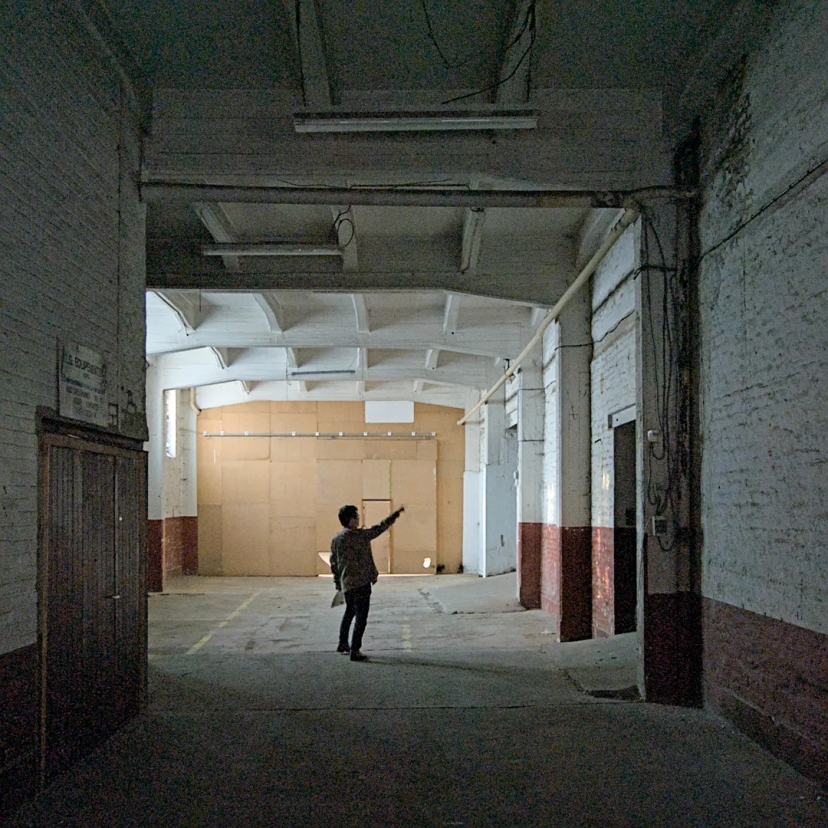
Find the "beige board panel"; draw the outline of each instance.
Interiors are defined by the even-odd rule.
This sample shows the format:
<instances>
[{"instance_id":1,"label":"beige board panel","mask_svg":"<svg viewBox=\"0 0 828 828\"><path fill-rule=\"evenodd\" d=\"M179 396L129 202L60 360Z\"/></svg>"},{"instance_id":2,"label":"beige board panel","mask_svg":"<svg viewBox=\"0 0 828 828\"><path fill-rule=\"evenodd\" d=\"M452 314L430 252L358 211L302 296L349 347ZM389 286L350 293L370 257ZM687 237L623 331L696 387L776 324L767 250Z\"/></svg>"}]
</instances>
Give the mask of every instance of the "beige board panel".
<instances>
[{"instance_id":1,"label":"beige board panel","mask_svg":"<svg viewBox=\"0 0 828 828\"><path fill-rule=\"evenodd\" d=\"M239 414L243 416L265 414L269 414L271 410L271 402L266 401L254 401L225 407L223 412L235 415Z\"/></svg>"},{"instance_id":2,"label":"beige board panel","mask_svg":"<svg viewBox=\"0 0 828 828\"><path fill-rule=\"evenodd\" d=\"M197 470L197 501L199 505L221 505L223 498L223 483L222 466L217 464L209 464L199 463Z\"/></svg>"},{"instance_id":3,"label":"beige board panel","mask_svg":"<svg viewBox=\"0 0 828 828\"><path fill-rule=\"evenodd\" d=\"M427 575L436 573L436 558L432 553L428 553L402 550L397 551L395 546L393 566L393 574L404 574Z\"/></svg>"},{"instance_id":4,"label":"beige board panel","mask_svg":"<svg viewBox=\"0 0 828 828\"><path fill-rule=\"evenodd\" d=\"M289 414L304 413L315 414L317 409L317 403L312 401L271 401L270 406L271 414L278 414L285 413Z\"/></svg>"},{"instance_id":5,"label":"beige board panel","mask_svg":"<svg viewBox=\"0 0 828 828\"><path fill-rule=\"evenodd\" d=\"M197 465L203 465L208 464L217 466L221 464L223 459L223 438L217 437L203 437L201 431L197 432L196 449ZM208 430L212 433L212 428Z\"/></svg>"},{"instance_id":6,"label":"beige board panel","mask_svg":"<svg viewBox=\"0 0 828 828\"><path fill-rule=\"evenodd\" d=\"M315 413L304 413L293 412L289 413L273 413L270 417L270 430L274 432L281 432L314 433L319 430L317 427L317 418Z\"/></svg>"},{"instance_id":7,"label":"beige board panel","mask_svg":"<svg viewBox=\"0 0 828 828\"><path fill-rule=\"evenodd\" d=\"M275 514L288 518L313 518L316 514L317 472L315 462L291 462L277 463L270 463L270 483L271 503Z\"/></svg>"},{"instance_id":8,"label":"beige board panel","mask_svg":"<svg viewBox=\"0 0 828 828\"><path fill-rule=\"evenodd\" d=\"M263 461L239 461L237 462L225 462L222 467L222 500L223 504L240 503L251 503L266 504L270 502L271 495L270 488L270 464Z\"/></svg>"},{"instance_id":9,"label":"beige board panel","mask_svg":"<svg viewBox=\"0 0 828 828\"><path fill-rule=\"evenodd\" d=\"M451 574L457 572L462 560L463 516L463 479L443 479L438 477L437 524L437 561L445 567L445 572Z\"/></svg>"},{"instance_id":10,"label":"beige board panel","mask_svg":"<svg viewBox=\"0 0 828 828\"><path fill-rule=\"evenodd\" d=\"M271 547L270 570L271 576L316 576L316 531L314 518L279 519L274 515L271 520Z\"/></svg>"},{"instance_id":11,"label":"beige board panel","mask_svg":"<svg viewBox=\"0 0 828 828\"><path fill-rule=\"evenodd\" d=\"M318 439L314 437L309 438L285 438L284 442L286 443L285 459L289 461L315 461L317 457L317 451Z\"/></svg>"},{"instance_id":12,"label":"beige board panel","mask_svg":"<svg viewBox=\"0 0 828 828\"><path fill-rule=\"evenodd\" d=\"M270 455L270 437L238 437L224 436L223 441L223 458L227 461L252 461L256 460L267 461Z\"/></svg>"},{"instance_id":13,"label":"beige board panel","mask_svg":"<svg viewBox=\"0 0 828 828\"><path fill-rule=\"evenodd\" d=\"M338 511L344 504L360 505L362 498L362 460L319 460L317 462L317 551L330 551L330 539L342 528L338 521Z\"/></svg>"},{"instance_id":14,"label":"beige board panel","mask_svg":"<svg viewBox=\"0 0 828 828\"><path fill-rule=\"evenodd\" d=\"M372 554L379 573L388 573L391 562L392 536L394 529L388 530L372 541ZM362 520L364 525L368 527L378 524L392 511L391 500L386 500L363 501Z\"/></svg>"},{"instance_id":15,"label":"beige board panel","mask_svg":"<svg viewBox=\"0 0 828 828\"><path fill-rule=\"evenodd\" d=\"M362 460L364 456L364 440L360 439L334 438L319 438L317 442L317 460Z\"/></svg>"},{"instance_id":16,"label":"beige board panel","mask_svg":"<svg viewBox=\"0 0 828 828\"><path fill-rule=\"evenodd\" d=\"M323 421L328 423L341 422L358 423L364 425L364 402L317 402L317 412L320 425ZM319 430L323 430L320 426ZM362 428L358 430L366 430Z\"/></svg>"},{"instance_id":17,"label":"beige board panel","mask_svg":"<svg viewBox=\"0 0 828 828\"><path fill-rule=\"evenodd\" d=\"M362 494L363 500L390 500L391 490L391 460L362 460L363 488Z\"/></svg>"},{"instance_id":18,"label":"beige board panel","mask_svg":"<svg viewBox=\"0 0 828 828\"><path fill-rule=\"evenodd\" d=\"M223 575L222 562L222 542L223 538L222 521L222 505L199 505L198 516L198 575Z\"/></svg>"},{"instance_id":19,"label":"beige board panel","mask_svg":"<svg viewBox=\"0 0 828 828\"><path fill-rule=\"evenodd\" d=\"M464 472L464 463L457 460L441 460L437 460L437 477L438 481L444 479L458 479L462 480Z\"/></svg>"},{"instance_id":20,"label":"beige board panel","mask_svg":"<svg viewBox=\"0 0 828 828\"><path fill-rule=\"evenodd\" d=\"M394 503L407 506L414 503L430 504L434 508L436 493L436 469L433 461L423 460L393 460L392 465L392 485L391 492Z\"/></svg>"},{"instance_id":21,"label":"beige board panel","mask_svg":"<svg viewBox=\"0 0 828 828\"><path fill-rule=\"evenodd\" d=\"M438 443L437 439L425 439L417 441L416 446L416 459L423 460L431 460L436 461L438 456Z\"/></svg>"},{"instance_id":22,"label":"beige board panel","mask_svg":"<svg viewBox=\"0 0 828 828\"><path fill-rule=\"evenodd\" d=\"M223 450L224 460L269 460L270 448L270 437L228 437L220 438L224 441ZM225 433L242 433L246 432L264 434L268 434L270 430L270 417L269 405L266 412L247 411L240 413L225 414L222 418L222 428Z\"/></svg>"},{"instance_id":23,"label":"beige board panel","mask_svg":"<svg viewBox=\"0 0 828 828\"><path fill-rule=\"evenodd\" d=\"M412 439L404 439L400 438L394 439L369 438L365 440L365 459L385 459L391 460L400 459L417 459L417 441Z\"/></svg>"},{"instance_id":24,"label":"beige board panel","mask_svg":"<svg viewBox=\"0 0 828 828\"><path fill-rule=\"evenodd\" d=\"M436 559L437 541L436 527L437 522L433 504L406 504L404 512L394 526L393 551L393 572L401 572L397 567L399 554L413 552L421 553Z\"/></svg>"},{"instance_id":25,"label":"beige board panel","mask_svg":"<svg viewBox=\"0 0 828 828\"><path fill-rule=\"evenodd\" d=\"M222 544L224 575L270 576L270 504L244 504L225 504L222 511L223 521Z\"/></svg>"}]
</instances>

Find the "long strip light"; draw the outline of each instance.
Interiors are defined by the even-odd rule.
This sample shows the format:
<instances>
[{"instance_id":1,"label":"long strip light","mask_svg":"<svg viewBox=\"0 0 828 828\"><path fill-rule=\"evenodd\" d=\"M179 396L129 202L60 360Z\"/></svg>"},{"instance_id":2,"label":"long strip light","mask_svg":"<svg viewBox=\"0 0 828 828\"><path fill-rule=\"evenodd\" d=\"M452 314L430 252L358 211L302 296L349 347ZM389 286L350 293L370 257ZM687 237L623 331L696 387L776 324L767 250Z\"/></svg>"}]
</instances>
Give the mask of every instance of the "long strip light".
<instances>
[{"instance_id":1,"label":"long strip light","mask_svg":"<svg viewBox=\"0 0 828 828\"><path fill-rule=\"evenodd\" d=\"M261 256L272 257L277 256L292 257L307 256L334 257L342 255L342 250L335 244L264 243L240 244L232 243L202 245L202 256L224 256L228 255L246 257Z\"/></svg>"},{"instance_id":2,"label":"long strip light","mask_svg":"<svg viewBox=\"0 0 828 828\"><path fill-rule=\"evenodd\" d=\"M529 109L512 110L472 111L378 112L366 113L328 112L294 112L294 128L297 133L399 132L420 131L496 130L520 130L536 128L538 123L538 111Z\"/></svg>"}]
</instances>

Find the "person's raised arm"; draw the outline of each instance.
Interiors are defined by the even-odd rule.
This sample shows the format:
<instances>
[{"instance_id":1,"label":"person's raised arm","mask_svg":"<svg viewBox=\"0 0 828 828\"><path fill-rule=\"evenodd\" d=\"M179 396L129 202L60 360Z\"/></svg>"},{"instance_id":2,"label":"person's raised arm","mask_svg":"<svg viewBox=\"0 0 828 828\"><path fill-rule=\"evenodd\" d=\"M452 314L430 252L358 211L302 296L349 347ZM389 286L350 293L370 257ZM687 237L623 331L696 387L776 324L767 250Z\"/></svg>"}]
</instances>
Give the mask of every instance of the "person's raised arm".
<instances>
[{"instance_id":1,"label":"person's raised arm","mask_svg":"<svg viewBox=\"0 0 828 828\"><path fill-rule=\"evenodd\" d=\"M401 513L405 511L404 505L399 508L378 524L364 530L368 535L369 539L373 540L384 532L397 520Z\"/></svg>"}]
</instances>

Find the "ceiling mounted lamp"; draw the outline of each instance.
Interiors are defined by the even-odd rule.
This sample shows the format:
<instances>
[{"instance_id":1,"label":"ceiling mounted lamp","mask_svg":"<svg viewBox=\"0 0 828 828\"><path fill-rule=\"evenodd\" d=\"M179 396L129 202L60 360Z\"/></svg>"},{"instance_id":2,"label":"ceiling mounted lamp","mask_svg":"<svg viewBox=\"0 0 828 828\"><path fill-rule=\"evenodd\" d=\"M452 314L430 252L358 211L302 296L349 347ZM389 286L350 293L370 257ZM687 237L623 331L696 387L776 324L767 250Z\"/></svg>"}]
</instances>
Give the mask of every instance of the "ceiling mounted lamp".
<instances>
[{"instance_id":1,"label":"ceiling mounted lamp","mask_svg":"<svg viewBox=\"0 0 828 828\"><path fill-rule=\"evenodd\" d=\"M226 243L205 245L202 248L202 256L238 256L242 257L263 256L267 257L284 256L330 257L343 255L342 249L336 244L268 243L257 243L245 244Z\"/></svg>"},{"instance_id":2,"label":"ceiling mounted lamp","mask_svg":"<svg viewBox=\"0 0 828 828\"><path fill-rule=\"evenodd\" d=\"M297 133L398 132L437 131L521 130L537 128L538 111L530 109L500 109L475 111L466 110L452 111L408 111L353 113L339 111L319 112L294 112L294 128Z\"/></svg>"}]
</instances>

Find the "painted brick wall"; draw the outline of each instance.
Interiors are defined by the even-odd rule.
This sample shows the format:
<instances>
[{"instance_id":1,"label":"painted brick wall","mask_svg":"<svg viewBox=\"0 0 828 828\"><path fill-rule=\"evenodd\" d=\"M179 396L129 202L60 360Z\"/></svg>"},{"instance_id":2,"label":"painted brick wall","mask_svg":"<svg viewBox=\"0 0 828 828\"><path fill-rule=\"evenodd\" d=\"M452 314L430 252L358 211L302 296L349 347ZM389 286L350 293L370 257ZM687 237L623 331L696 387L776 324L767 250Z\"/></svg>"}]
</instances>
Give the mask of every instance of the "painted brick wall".
<instances>
[{"instance_id":1,"label":"painted brick wall","mask_svg":"<svg viewBox=\"0 0 828 828\"><path fill-rule=\"evenodd\" d=\"M592 303L593 307L592 336L594 345L591 371L592 483L592 527L612 527L614 522L613 509L613 451L612 432L608 425L608 415L636 403L635 326L635 281L631 274L634 267L636 228L630 227L602 262L593 279Z\"/></svg>"},{"instance_id":2,"label":"painted brick wall","mask_svg":"<svg viewBox=\"0 0 828 828\"><path fill-rule=\"evenodd\" d=\"M0 236L4 248L0 263L0 347L4 355L0 379L0 654L33 643L36 633L37 473L36 406L57 408L57 340L72 340L103 353L110 372L109 402L117 406L119 431L140 438L144 436L143 372L144 368L143 215L136 193L138 162L137 134L125 116L126 102L115 73L96 58L96 46L63 4L34 0L4 6L0 21Z\"/></svg>"},{"instance_id":3,"label":"painted brick wall","mask_svg":"<svg viewBox=\"0 0 828 828\"><path fill-rule=\"evenodd\" d=\"M703 121L703 163L704 205L699 229L703 254L700 276L702 433L702 475L704 682L706 703L725 714L748 734L809 775L828 783L828 521L828 463L825 452L828 423L828 310L826 303L826 270L828 263L828 74L828 1L776 4L774 20L749 48L730 52L734 61Z\"/></svg>"},{"instance_id":4,"label":"painted brick wall","mask_svg":"<svg viewBox=\"0 0 828 828\"><path fill-rule=\"evenodd\" d=\"M738 59L719 93L720 108L708 113L704 123L704 204L701 227L703 258L700 280L704 457L702 479L704 541L703 594L710 598L828 634L828 548L825 503L828 498L828 464L825 453L828 412L828 309L826 302L826 266L828 259L828 176L823 176L766 210L728 240L737 229L828 155L828 56L823 35L828 29L828 2L781 5L776 22L760 47Z\"/></svg>"}]
</instances>

